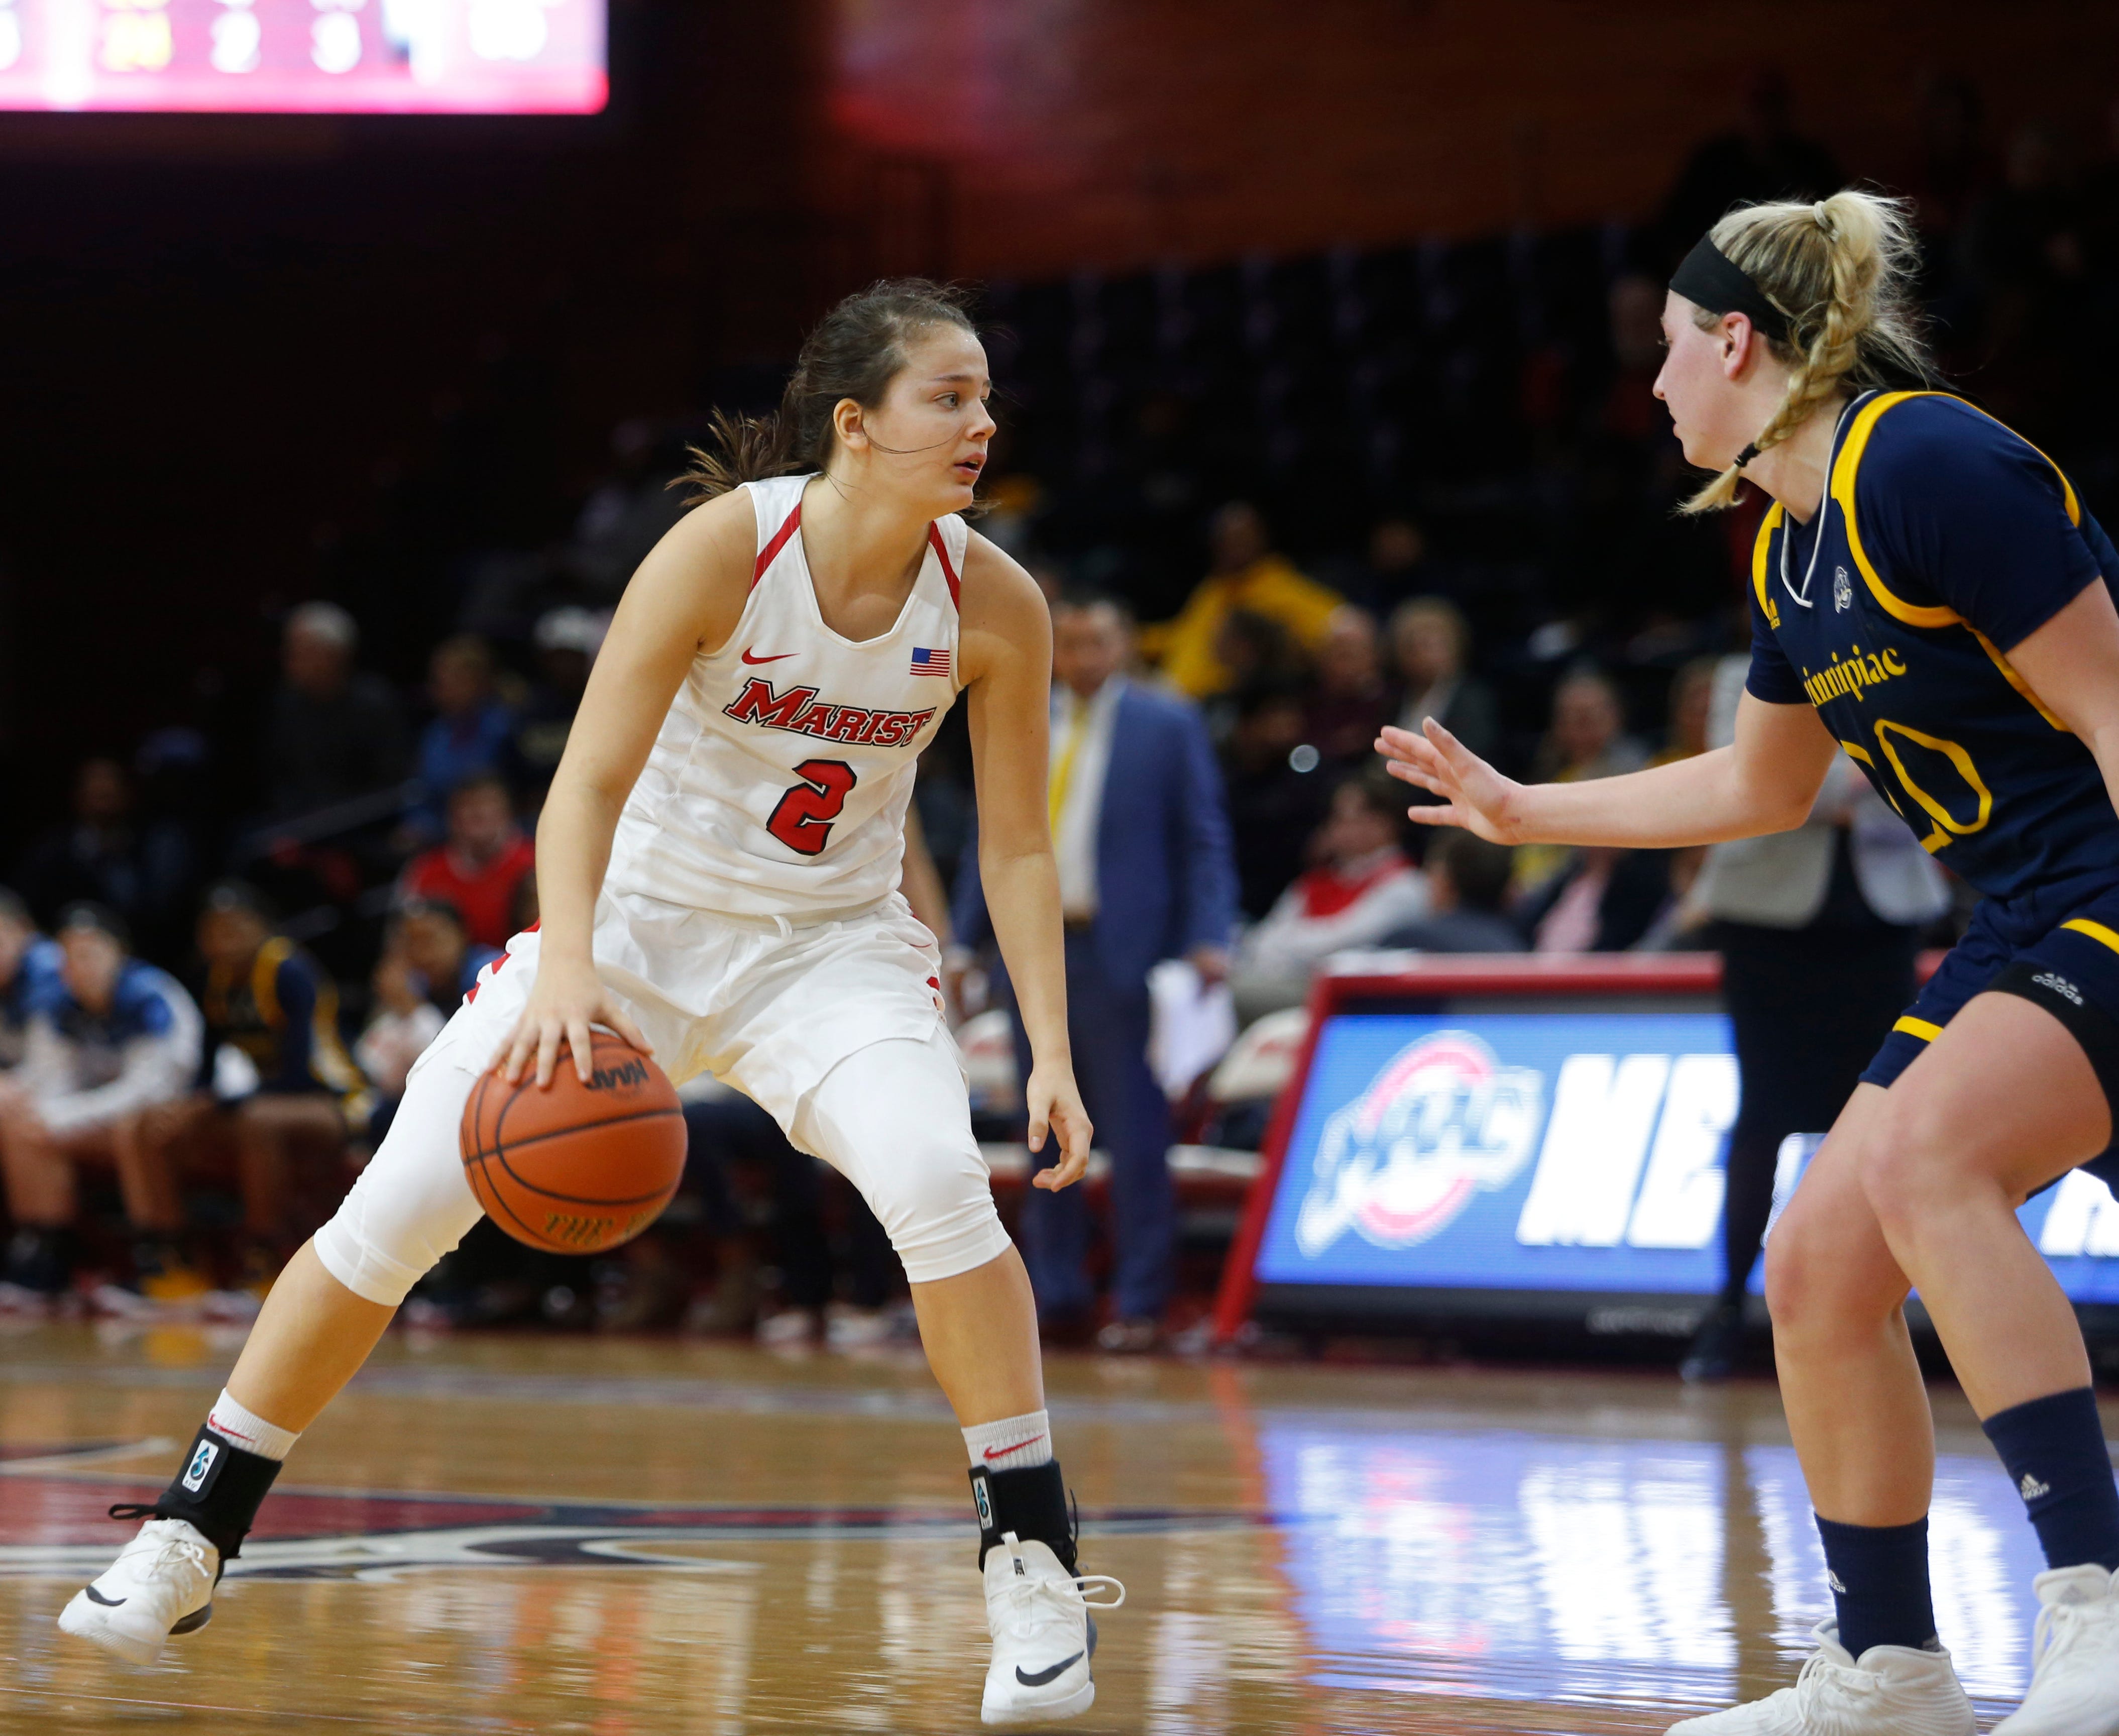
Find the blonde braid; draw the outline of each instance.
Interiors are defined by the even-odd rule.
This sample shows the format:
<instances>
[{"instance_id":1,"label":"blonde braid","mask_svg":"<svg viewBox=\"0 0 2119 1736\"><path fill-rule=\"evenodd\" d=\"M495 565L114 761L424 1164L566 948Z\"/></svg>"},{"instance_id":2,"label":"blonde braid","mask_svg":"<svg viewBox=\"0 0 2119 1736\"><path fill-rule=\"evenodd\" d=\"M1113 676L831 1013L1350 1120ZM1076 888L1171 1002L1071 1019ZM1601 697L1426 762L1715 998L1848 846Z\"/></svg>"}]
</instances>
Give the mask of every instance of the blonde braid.
<instances>
[{"instance_id":1,"label":"blonde braid","mask_svg":"<svg viewBox=\"0 0 2119 1736\"><path fill-rule=\"evenodd\" d=\"M1796 433L1818 408L1851 384L1863 391L1894 377L1926 378L1932 371L1910 299L1917 259L1905 203L1850 190L1814 203L1771 203L1747 207L1726 216L1713 232L1715 245L1746 272L1790 321L1787 343L1762 338L1774 355L1792 364L1783 400L1745 454L1687 500L1681 510L1692 514L1733 505L1742 479L1742 466ZM1713 330L1720 318L1701 309L1698 323Z\"/></svg>"}]
</instances>

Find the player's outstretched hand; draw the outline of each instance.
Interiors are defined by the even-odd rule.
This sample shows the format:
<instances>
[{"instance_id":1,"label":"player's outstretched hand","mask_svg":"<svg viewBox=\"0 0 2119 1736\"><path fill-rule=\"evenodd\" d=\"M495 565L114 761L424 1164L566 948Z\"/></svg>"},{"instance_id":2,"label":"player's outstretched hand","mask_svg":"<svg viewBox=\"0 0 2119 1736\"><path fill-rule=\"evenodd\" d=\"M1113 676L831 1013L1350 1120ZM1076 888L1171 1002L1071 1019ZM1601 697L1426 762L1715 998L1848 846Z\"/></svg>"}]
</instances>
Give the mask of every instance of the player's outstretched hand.
<instances>
[{"instance_id":1,"label":"player's outstretched hand","mask_svg":"<svg viewBox=\"0 0 2119 1736\"><path fill-rule=\"evenodd\" d=\"M1032 1185L1055 1192L1081 1179L1086 1172L1093 1130L1069 1068L1034 1065L1025 1093L1029 1119L1027 1144L1032 1154L1043 1151L1049 1132L1057 1135L1060 1148L1060 1163L1033 1173Z\"/></svg>"},{"instance_id":2,"label":"player's outstretched hand","mask_svg":"<svg viewBox=\"0 0 2119 1736\"><path fill-rule=\"evenodd\" d=\"M550 1084L562 1041L568 1046L578 1079L586 1086L592 1070L592 1025L610 1029L643 1055L652 1056L652 1049L628 1013L605 989L591 966L545 958L540 961L528 1002L494 1069L508 1083L514 1084L534 1056L536 1083L540 1088Z\"/></svg>"},{"instance_id":3,"label":"player's outstretched hand","mask_svg":"<svg viewBox=\"0 0 2119 1736\"><path fill-rule=\"evenodd\" d=\"M1419 824L1462 827L1492 842L1511 845L1523 841L1519 818L1523 787L1501 775L1430 717L1420 734L1387 725L1375 745L1385 757L1389 774L1441 797L1440 804L1416 805L1408 809L1409 818Z\"/></svg>"}]
</instances>

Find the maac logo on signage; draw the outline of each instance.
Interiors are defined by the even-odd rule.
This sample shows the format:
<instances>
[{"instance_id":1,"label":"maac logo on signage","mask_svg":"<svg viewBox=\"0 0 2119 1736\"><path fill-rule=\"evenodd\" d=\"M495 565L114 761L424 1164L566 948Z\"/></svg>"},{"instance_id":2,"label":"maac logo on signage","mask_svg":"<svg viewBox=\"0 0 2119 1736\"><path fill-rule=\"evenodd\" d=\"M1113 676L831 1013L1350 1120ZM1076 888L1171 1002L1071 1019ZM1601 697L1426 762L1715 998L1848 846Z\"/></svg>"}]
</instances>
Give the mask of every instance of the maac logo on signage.
<instances>
[{"instance_id":1,"label":"maac logo on signage","mask_svg":"<svg viewBox=\"0 0 2119 1736\"><path fill-rule=\"evenodd\" d=\"M1444 1031L1415 1042L1382 1069L1361 1095L1331 1116L1319 1144L1313 1180L1295 1226L1296 1244L1308 1257L1320 1255L1351 1228L1376 1246L1398 1250L1425 1242L1452 1223L1478 1191L1504 1188L1519 1173L1530 1155L1541 1121L1542 1082L1537 1070L1500 1065L1492 1049L1468 1031Z\"/></svg>"}]
</instances>

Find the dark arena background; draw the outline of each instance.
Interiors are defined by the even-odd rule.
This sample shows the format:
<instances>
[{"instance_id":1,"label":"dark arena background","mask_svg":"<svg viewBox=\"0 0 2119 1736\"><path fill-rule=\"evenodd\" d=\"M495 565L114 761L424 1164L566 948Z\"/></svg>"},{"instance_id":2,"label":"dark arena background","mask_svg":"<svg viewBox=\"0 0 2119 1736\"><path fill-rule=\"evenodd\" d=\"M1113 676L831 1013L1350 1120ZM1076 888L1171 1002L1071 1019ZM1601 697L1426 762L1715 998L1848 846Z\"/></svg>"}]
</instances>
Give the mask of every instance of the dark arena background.
<instances>
[{"instance_id":1,"label":"dark arena background","mask_svg":"<svg viewBox=\"0 0 2119 1736\"><path fill-rule=\"evenodd\" d=\"M232 1367L261 1297L369 1160L416 1056L495 948L536 917L534 828L591 664L632 572L684 510L672 482L716 410L770 410L804 333L840 297L886 276L964 285L986 341L997 422L977 527L1078 615L1115 601L1127 680L1180 695L1212 759L1228 945L1155 967L1151 1160L1170 1177L1166 1297L1130 1302L1115 1117L1101 1113L1082 1254L1053 1289L1027 1223L1022 1075L991 940L946 933L945 991L1004 1223L1034 1256L1052 1418L1092 1567L1124 1580L1082 1729L1134 1732L1645 1732L1789 1683L1831 1599L1779 1395L1760 1274L1724 1286L1729 1141L1743 1102L1721 926L1698 851L1454 856L1375 787L1375 728L1433 713L1514 777L1592 778L1702 752L1746 651L1759 499L1704 518L1654 383L1672 267L1732 205L1861 187L1908 198L1923 251L1918 293L1948 386L2038 443L2107 526L2119 504L2119 8L1802 0L1768 8L1435 0L0 0L0 928L62 930L88 900L203 1014L207 1032L152 1109L201 1109L169 1149L162 1206L86 1160L58 1206L20 1153L36 1039L0 996L0 1729L669 1732L971 1730L986 1650L959 1452L889 1240L855 1193L726 1087L684 1084L689 1159L676 1202L640 1239L594 1260L531 1251L483 1224L415 1289L375 1358L299 1446L202 1632L136 1672L59 1633L53 1618L128 1534L104 1510L152 1497ZM1984 1726L2028 1685L2037 1543L1917 1300L1908 1310L1938 1423L1936 1618ZM2098 1376L2119 1369L2119 1201L2077 1172L2020 1214L2081 1319ZM260 945L306 959L312 1119L220 1140L280 1062L219 1024ZM953 719L920 760L916 801L944 928L976 876L970 738ZM1836 1107L1792 1110L1759 1160L1757 1215L1783 1205ZM1974 894L1945 871L1931 917L1894 923L1920 981L1965 929Z\"/></svg>"}]
</instances>

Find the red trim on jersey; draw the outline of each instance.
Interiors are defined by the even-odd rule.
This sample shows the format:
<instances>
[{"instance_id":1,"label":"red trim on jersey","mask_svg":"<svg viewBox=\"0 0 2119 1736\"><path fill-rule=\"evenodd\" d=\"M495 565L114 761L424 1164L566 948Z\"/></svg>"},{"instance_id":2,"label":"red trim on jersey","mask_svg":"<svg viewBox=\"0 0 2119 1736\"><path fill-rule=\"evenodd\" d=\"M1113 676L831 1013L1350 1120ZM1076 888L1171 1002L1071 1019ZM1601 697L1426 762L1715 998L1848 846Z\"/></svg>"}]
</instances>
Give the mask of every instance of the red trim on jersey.
<instances>
[{"instance_id":1,"label":"red trim on jersey","mask_svg":"<svg viewBox=\"0 0 2119 1736\"><path fill-rule=\"evenodd\" d=\"M503 950L488 968L489 975L498 973L513 956L512 951ZM474 1003L482 983L475 981L465 996L466 1005ZM541 918L521 931L521 935L537 933L541 926Z\"/></svg>"},{"instance_id":2,"label":"red trim on jersey","mask_svg":"<svg viewBox=\"0 0 2119 1736\"><path fill-rule=\"evenodd\" d=\"M795 508L756 558L751 588L754 589L788 541L799 528L801 518L801 504L799 499Z\"/></svg>"},{"instance_id":3,"label":"red trim on jersey","mask_svg":"<svg viewBox=\"0 0 2119 1736\"><path fill-rule=\"evenodd\" d=\"M960 579L952 564L938 524L930 522L929 540L939 558L943 573L948 585L953 605L961 609Z\"/></svg>"}]
</instances>

